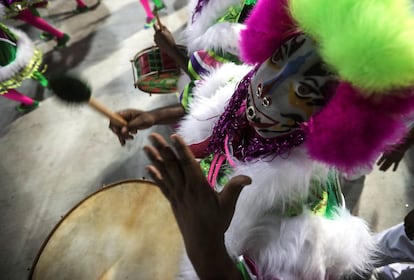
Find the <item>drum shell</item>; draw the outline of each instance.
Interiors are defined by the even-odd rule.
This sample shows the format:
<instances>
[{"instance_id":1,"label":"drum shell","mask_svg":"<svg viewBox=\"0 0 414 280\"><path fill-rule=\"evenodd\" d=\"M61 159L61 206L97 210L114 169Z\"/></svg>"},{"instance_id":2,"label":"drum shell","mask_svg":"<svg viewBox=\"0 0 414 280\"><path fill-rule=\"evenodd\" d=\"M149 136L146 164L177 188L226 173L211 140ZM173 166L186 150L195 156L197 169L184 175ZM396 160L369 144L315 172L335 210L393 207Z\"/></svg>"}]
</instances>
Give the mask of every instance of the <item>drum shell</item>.
<instances>
[{"instance_id":1,"label":"drum shell","mask_svg":"<svg viewBox=\"0 0 414 280\"><path fill-rule=\"evenodd\" d=\"M136 54L131 62L133 63L134 77L134 86L142 91L149 93L171 93L177 91L177 84L181 71L179 67L174 60L156 46L152 46L143 50ZM185 56L187 53L186 47L178 44L177 47Z\"/></svg>"},{"instance_id":2,"label":"drum shell","mask_svg":"<svg viewBox=\"0 0 414 280\"><path fill-rule=\"evenodd\" d=\"M73 208L59 223L53 230L43 245L31 269L30 279L79 279L175 279L179 269L179 260L184 250L182 239L171 210L169 203L163 196L155 184L144 180L130 180L114 183L89 196Z\"/></svg>"}]
</instances>

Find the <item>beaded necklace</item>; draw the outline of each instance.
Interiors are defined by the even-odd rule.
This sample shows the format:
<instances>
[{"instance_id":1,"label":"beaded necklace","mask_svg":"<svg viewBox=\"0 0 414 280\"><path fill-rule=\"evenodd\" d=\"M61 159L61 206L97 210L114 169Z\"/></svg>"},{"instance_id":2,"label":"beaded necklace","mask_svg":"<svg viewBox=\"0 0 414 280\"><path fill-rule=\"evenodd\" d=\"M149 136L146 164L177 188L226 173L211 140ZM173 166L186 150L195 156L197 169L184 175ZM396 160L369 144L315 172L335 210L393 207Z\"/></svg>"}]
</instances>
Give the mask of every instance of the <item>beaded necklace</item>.
<instances>
[{"instance_id":1,"label":"beaded necklace","mask_svg":"<svg viewBox=\"0 0 414 280\"><path fill-rule=\"evenodd\" d=\"M239 83L235 92L232 96L227 107L215 125L213 131L209 146L209 152L213 153L224 154L226 145L227 145L232 155L239 160L247 162L257 160L260 158L269 158L270 161L275 157L289 152L291 149L300 145L305 141L305 131L300 128L293 130L291 133L274 138L264 138L257 134L254 129L249 124L244 111L245 104L251 79L257 68L255 68L244 77ZM228 138L228 144L226 141Z\"/></svg>"}]
</instances>

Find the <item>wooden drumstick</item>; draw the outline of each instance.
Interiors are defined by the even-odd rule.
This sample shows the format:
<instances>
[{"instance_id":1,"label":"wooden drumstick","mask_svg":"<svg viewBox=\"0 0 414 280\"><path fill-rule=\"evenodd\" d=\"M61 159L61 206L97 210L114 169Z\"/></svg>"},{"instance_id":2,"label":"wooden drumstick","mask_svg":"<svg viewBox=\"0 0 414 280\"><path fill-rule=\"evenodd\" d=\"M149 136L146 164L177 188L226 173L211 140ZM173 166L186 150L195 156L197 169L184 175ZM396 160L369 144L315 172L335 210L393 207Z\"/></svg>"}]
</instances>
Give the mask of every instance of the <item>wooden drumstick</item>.
<instances>
[{"instance_id":1,"label":"wooden drumstick","mask_svg":"<svg viewBox=\"0 0 414 280\"><path fill-rule=\"evenodd\" d=\"M91 107L111 120L117 123L118 125L127 126L127 121L118 114L110 110L97 100L91 96L91 90L87 83L79 78L72 75L62 75L60 76L52 77L49 81L49 86L56 95L58 97L62 100L69 103L74 104L79 104L87 102Z\"/></svg>"},{"instance_id":2,"label":"wooden drumstick","mask_svg":"<svg viewBox=\"0 0 414 280\"><path fill-rule=\"evenodd\" d=\"M162 24L157 11L155 9L153 13L156 19L158 27L159 27L161 31L162 27ZM156 25L153 26L156 28Z\"/></svg>"},{"instance_id":3,"label":"wooden drumstick","mask_svg":"<svg viewBox=\"0 0 414 280\"><path fill-rule=\"evenodd\" d=\"M110 110L96 99L92 97L90 97L89 100L89 105L93 108L107 117L118 124L118 125L127 126L127 121L124 119L118 114Z\"/></svg>"}]
</instances>

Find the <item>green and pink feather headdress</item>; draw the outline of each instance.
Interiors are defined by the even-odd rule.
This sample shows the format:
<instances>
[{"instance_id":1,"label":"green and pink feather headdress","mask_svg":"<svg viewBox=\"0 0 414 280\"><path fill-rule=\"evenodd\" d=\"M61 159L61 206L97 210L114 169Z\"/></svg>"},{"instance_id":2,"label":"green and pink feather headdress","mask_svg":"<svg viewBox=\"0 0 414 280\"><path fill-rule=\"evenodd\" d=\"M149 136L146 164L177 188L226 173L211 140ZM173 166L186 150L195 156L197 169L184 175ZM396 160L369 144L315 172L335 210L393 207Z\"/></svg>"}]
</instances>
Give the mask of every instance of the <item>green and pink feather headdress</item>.
<instances>
[{"instance_id":1,"label":"green and pink feather headdress","mask_svg":"<svg viewBox=\"0 0 414 280\"><path fill-rule=\"evenodd\" d=\"M241 50L243 61L253 64L262 63L293 33L302 32L316 40L321 57L331 72L336 73L339 85L333 90L332 97L324 108L303 125L307 132L306 144L311 157L336 167L349 174L360 168L371 167L379 155L401 140L407 132L410 120L414 122L414 19L411 0L259 0L246 23L246 28L241 35Z\"/></svg>"}]
</instances>

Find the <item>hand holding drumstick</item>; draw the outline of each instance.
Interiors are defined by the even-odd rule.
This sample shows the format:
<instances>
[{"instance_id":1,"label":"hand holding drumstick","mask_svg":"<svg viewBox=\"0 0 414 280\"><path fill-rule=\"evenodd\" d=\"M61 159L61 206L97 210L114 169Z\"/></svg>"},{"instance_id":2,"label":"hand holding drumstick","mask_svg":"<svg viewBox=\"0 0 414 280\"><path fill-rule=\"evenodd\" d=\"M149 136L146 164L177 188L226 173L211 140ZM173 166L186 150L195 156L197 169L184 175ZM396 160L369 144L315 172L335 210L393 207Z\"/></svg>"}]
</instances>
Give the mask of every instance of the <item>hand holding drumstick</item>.
<instances>
[{"instance_id":1,"label":"hand holding drumstick","mask_svg":"<svg viewBox=\"0 0 414 280\"><path fill-rule=\"evenodd\" d=\"M168 28L163 25L160 20L157 13L155 14L157 21L153 26L155 31L154 37L154 41L160 49L173 59L178 66L184 71L188 74L188 62L189 58L184 54L180 50L177 46L174 39L172 33L168 29Z\"/></svg>"}]
</instances>

